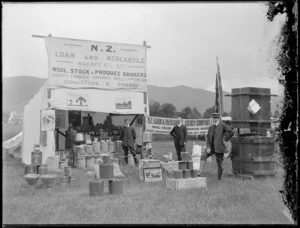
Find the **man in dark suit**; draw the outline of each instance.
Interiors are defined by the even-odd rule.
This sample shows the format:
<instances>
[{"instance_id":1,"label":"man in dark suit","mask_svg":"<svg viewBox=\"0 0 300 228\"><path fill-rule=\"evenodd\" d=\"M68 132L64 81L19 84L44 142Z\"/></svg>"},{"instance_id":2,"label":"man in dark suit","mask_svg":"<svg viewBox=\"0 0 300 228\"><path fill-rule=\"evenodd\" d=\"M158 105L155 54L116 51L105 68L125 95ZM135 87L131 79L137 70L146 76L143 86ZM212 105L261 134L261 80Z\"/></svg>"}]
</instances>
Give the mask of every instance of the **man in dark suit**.
<instances>
[{"instance_id":1,"label":"man in dark suit","mask_svg":"<svg viewBox=\"0 0 300 228\"><path fill-rule=\"evenodd\" d=\"M170 133L170 134L174 139L174 144L176 149L178 160L179 161L183 160L182 159L181 156L181 152L185 152L186 150L185 146L187 143L187 128L186 126L182 124L182 120L179 116L177 119L177 125L173 127L173 128Z\"/></svg>"},{"instance_id":2,"label":"man in dark suit","mask_svg":"<svg viewBox=\"0 0 300 228\"><path fill-rule=\"evenodd\" d=\"M209 127L206 139L206 148L202 155L201 156L200 167L200 171L199 175L202 176L205 162L206 159L214 154L215 154L218 167L218 180L221 180L222 176L223 169L222 166L222 162L224 157L224 153L228 152L224 144L225 140L227 142L234 134L233 130L228 126L225 124L221 122L219 113L213 113L213 125Z\"/></svg>"},{"instance_id":3,"label":"man in dark suit","mask_svg":"<svg viewBox=\"0 0 300 228\"><path fill-rule=\"evenodd\" d=\"M129 121L128 119L125 119L125 126L121 129L120 136L120 140L122 140L122 146L124 151L125 157L125 161L127 165L128 163L128 151L129 149L134 158L135 165L138 166L138 162L137 161L135 148L136 132L134 128L130 126Z\"/></svg>"}]
</instances>

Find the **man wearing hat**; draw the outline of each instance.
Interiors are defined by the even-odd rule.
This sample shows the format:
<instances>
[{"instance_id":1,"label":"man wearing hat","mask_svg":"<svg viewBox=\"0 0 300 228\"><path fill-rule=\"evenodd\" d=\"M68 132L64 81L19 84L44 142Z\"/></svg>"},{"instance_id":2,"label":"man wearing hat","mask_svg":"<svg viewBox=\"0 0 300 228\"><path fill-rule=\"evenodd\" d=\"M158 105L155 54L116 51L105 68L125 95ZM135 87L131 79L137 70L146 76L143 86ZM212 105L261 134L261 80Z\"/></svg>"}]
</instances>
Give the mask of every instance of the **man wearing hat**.
<instances>
[{"instance_id":1,"label":"man wearing hat","mask_svg":"<svg viewBox=\"0 0 300 228\"><path fill-rule=\"evenodd\" d=\"M209 127L208 132L206 138L206 148L204 152L201 156L200 165L200 169L199 176L202 176L205 162L206 159L214 154L215 154L218 167L218 180L221 180L222 176L223 169L222 166L222 162L224 157L224 153L228 152L227 151L226 148L224 144L225 140L227 142L234 134L233 130L228 126L224 123L221 122L219 113L213 113L212 115L213 121L213 125Z\"/></svg>"},{"instance_id":2,"label":"man wearing hat","mask_svg":"<svg viewBox=\"0 0 300 228\"><path fill-rule=\"evenodd\" d=\"M181 161L182 160L181 156L181 152L185 152L186 150L185 146L187 143L187 128L186 126L182 124L182 120L181 117L178 117L177 120L177 125L174 126L170 133L170 135L174 138L174 142L175 148L177 153L178 161Z\"/></svg>"}]
</instances>

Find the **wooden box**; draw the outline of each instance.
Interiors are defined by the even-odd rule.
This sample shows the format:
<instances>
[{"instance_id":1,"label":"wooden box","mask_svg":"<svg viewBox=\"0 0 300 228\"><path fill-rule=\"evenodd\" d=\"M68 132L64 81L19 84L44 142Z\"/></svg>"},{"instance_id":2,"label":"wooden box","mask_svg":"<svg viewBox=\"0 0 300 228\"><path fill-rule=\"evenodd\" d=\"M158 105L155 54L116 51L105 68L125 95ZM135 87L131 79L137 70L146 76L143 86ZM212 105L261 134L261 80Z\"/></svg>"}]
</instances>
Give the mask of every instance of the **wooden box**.
<instances>
[{"instance_id":1,"label":"wooden box","mask_svg":"<svg viewBox=\"0 0 300 228\"><path fill-rule=\"evenodd\" d=\"M206 188L207 186L206 181L206 177L199 177L195 178L179 179L174 179L172 178L166 179L166 187L167 189L176 190L186 189L199 188Z\"/></svg>"},{"instance_id":2,"label":"wooden box","mask_svg":"<svg viewBox=\"0 0 300 228\"><path fill-rule=\"evenodd\" d=\"M144 180L144 168L157 168L161 167L160 164L160 160L152 159L140 159L139 162L139 168L138 166L139 172L139 178L140 180Z\"/></svg>"}]
</instances>

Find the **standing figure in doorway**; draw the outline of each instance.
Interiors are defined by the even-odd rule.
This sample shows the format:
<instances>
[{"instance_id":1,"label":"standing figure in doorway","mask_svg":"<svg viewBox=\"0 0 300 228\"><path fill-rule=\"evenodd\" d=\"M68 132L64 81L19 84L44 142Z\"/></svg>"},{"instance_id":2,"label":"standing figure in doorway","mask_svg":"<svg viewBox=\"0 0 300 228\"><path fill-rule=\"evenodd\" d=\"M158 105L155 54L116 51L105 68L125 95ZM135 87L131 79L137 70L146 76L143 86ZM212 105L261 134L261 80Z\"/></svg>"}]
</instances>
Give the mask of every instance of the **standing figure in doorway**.
<instances>
[{"instance_id":1,"label":"standing figure in doorway","mask_svg":"<svg viewBox=\"0 0 300 228\"><path fill-rule=\"evenodd\" d=\"M134 128L130 126L129 120L127 119L125 119L125 126L121 129L120 136L120 140L122 140L122 145L125 155L125 161L127 165L128 163L128 151L129 149L132 155L133 155L134 161L136 166L138 166L138 162L136 156L135 144L136 136L136 132Z\"/></svg>"},{"instance_id":2,"label":"standing figure in doorway","mask_svg":"<svg viewBox=\"0 0 300 228\"><path fill-rule=\"evenodd\" d=\"M182 161L181 154L181 152L186 152L186 148L185 147L187 143L187 128L186 126L182 124L182 120L181 117L178 117L177 120L177 125L174 126L170 133L170 134L174 139L174 143L177 154L178 161Z\"/></svg>"},{"instance_id":3,"label":"standing figure in doorway","mask_svg":"<svg viewBox=\"0 0 300 228\"><path fill-rule=\"evenodd\" d=\"M227 142L234 134L233 130L228 126L220 121L220 117L219 113L213 113L212 116L213 120L213 124L209 127L207 136L206 141L206 148L204 152L201 156L200 165L200 169L199 176L203 176L203 172L205 161L207 158L215 154L218 167L218 180L221 180L223 171L222 162L223 162L224 154L228 152L224 144L225 140Z\"/></svg>"}]
</instances>

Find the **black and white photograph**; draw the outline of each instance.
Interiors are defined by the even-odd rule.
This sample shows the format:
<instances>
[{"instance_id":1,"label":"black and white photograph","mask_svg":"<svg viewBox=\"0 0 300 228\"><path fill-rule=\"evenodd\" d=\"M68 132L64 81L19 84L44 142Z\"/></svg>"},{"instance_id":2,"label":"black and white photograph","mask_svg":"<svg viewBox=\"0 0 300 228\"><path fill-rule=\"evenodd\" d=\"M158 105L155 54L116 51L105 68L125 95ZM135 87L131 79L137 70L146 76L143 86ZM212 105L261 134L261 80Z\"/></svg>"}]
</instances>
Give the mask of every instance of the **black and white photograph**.
<instances>
[{"instance_id":1,"label":"black and white photograph","mask_svg":"<svg viewBox=\"0 0 300 228\"><path fill-rule=\"evenodd\" d=\"M182 225L298 225L298 138L299 134L298 43L298 0L280 1L227 1L121 2L117 1L107 2L2 2L2 226L35 225Z\"/></svg>"}]
</instances>

